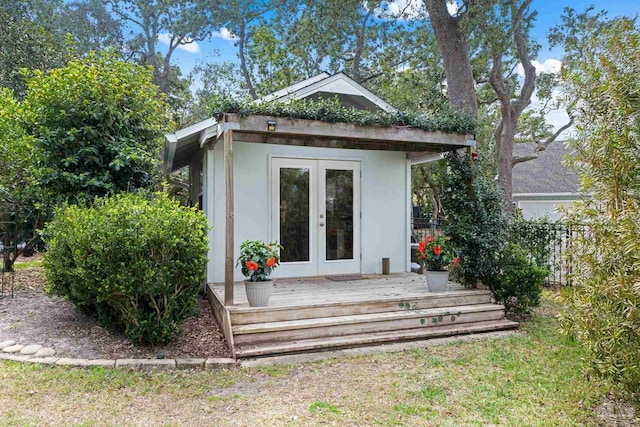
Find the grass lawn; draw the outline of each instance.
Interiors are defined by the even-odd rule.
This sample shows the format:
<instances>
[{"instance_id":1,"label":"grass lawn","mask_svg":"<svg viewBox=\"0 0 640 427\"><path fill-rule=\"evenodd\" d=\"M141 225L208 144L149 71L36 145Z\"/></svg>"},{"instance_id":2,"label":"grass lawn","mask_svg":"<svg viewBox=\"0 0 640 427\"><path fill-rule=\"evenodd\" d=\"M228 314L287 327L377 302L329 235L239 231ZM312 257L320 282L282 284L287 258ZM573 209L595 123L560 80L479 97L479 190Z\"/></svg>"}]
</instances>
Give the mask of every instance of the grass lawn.
<instances>
[{"instance_id":1,"label":"grass lawn","mask_svg":"<svg viewBox=\"0 0 640 427\"><path fill-rule=\"evenodd\" d=\"M489 341L458 343L426 349L256 369L240 369L216 372L190 372L144 373L97 369L86 370L0 362L0 425L155 425L162 426L185 425L355 425L376 425L457 426L461 425L556 426L595 425L597 421L593 409L609 390L606 384L585 378L580 369L581 347L560 335L556 321L550 315L556 307L546 298L542 309L523 327L526 333Z\"/></svg>"}]
</instances>

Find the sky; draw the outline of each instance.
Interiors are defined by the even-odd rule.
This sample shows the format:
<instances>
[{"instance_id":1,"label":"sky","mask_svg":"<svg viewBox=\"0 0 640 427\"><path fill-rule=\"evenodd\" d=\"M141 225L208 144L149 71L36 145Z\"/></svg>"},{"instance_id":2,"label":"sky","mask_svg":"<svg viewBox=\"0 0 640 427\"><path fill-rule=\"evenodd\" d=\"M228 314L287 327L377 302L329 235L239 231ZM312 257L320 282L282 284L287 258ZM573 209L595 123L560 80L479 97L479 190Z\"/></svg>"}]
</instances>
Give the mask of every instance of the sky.
<instances>
[{"instance_id":1,"label":"sky","mask_svg":"<svg viewBox=\"0 0 640 427\"><path fill-rule=\"evenodd\" d=\"M552 72L559 72L563 53L560 47L550 49L547 39L547 35L550 29L561 23L561 16L565 8L570 7L581 13L589 6L594 6L595 10L605 10L610 18L617 16L631 16L640 15L640 0L598 0L594 1L572 0L533 0L532 7L538 12L537 17L531 32L531 37L543 46L534 64L539 71ZM227 29L223 28L212 36L210 40L189 44L175 52L173 58L175 64L179 65L185 74L189 72L195 64L210 61L230 61L237 62L237 49L234 45L234 36ZM547 115L547 120L556 130L569 120L565 112L557 111ZM533 108L539 104L534 94L532 101ZM396 0L397 3L405 2L410 0ZM562 137L567 137L569 133L565 133Z\"/></svg>"},{"instance_id":2,"label":"sky","mask_svg":"<svg viewBox=\"0 0 640 427\"><path fill-rule=\"evenodd\" d=\"M594 1L572 0L533 0L532 7L539 12L531 34L543 47L538 58L538 63L552 68L558 65L553 60L559 61L562 57L562 48L549 49L547 41L547 33L551 28L560 23L560 17L565 7L572 7L578 11L582 11L591 4L598 10L605 9L610 17L623 15L628 16L640 15L640 0L610 0L606 1L600 0ZM224 28L219 31L209 40L199 42L186 45L174 54L174 60L185 72L189 72L196 63L208 61L237 61L236 50L234 46L233 34Z\"/></svg>"}]
</instances>

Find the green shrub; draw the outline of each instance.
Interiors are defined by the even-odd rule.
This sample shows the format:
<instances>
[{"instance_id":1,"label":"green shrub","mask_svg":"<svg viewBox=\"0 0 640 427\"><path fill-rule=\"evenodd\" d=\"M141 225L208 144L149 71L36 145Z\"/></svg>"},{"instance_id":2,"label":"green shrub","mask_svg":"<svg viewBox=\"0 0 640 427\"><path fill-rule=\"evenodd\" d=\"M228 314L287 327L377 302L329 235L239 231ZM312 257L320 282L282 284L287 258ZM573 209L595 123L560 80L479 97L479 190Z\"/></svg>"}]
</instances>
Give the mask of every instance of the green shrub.
<instances>
[{"instance_id":1,"label":"green shrub","mask_svg":"<svg viewBox=\"0 0 640 427\"><path fill-rule=\"evenodd\" d=\"M93 207L66 206L57 210L53 221L46 226L45 235L48 247L44 262L49 289L51 293L67 298L81 311L97 318L101 325L120 328L135 342L149 344L165 343L178 333L178 322L192 314L200 287L204 281L207 256L207 220L202 212L183 207L163 193L153 194L122 194L96 199Z\"/></svg>"},{"instance_id":2,"label":"green shrub","mask_svg":"<svg viewBox=\"0 0 640 427\"><path fill-rule=\"evenodd\" d=\"M33 139L33 144L39 158L32 173L53 204L67 201L74 204L90 204L94 197L141 188L152 189L159 183L160 177L158 166L164 133L169 123L166 104L162 100L154 83L152 69L120 60L108 51L72 61L65 67L44 72L35 69L27 81L27 95L22 105L25 129Z\"/></svg>"},{"instance_id":3,"label":"green shrub","mask_svg":"<svg viewBox=\"0 0 640 427\"><path fill-rule=\"evenodd\" d=\"M442 197L442 204L447 216L444 231L445 235L449 236L456 249L456 253L461 257L456 279L461 281L465 286L475 286L478 281L484 281L495 274L497 267L497 256L507 239L507 222L502 210L502 196L495 183L482 175L480 163L472 160L466 155L453 152L446 156L449 168L446 176Z\"/></svg>"},{"instance_id":4,"label":"green shrub","mask_svg":"<svg viewBox=\"0 0 640 427\"><path fill-rule=\"evenodd\" d=\"M528 314L531 308L539 305L543 283L549 273L547 269L539 267L529 258L529 254L516 244L509 243L500 252L497 263L498 271L492 276L485 278L484 283L492 291L497 302L505 305L506 311L518 314Z\"/></svg>"},{"instance_id":5,"label":"green shrub","mask_svg":"<svg viewBox=\"0 0 640 427\"><path fill-rule=\"evenodd\" d=\"M566 295L561 321L566 332L577 339L588 352L585 358L590 373L608 380L617 388L640 405L640 118L640 28L636 19L622 18L607 20L598 15L601 31L589 31L584 38L575 38L575 27L565 26L573 41L579 40L577 52L580 62L572 68L563 69L568 96L574 99L580 110L576 116L576 135L569 143L575 154L566 160L579 173L582 197L568 212L569 221L588 225L588 233L580 234L573 239L568 251L573 288ZM586 32L583 22L579 22L578 29Z\"/></svg>"}]
</instances>

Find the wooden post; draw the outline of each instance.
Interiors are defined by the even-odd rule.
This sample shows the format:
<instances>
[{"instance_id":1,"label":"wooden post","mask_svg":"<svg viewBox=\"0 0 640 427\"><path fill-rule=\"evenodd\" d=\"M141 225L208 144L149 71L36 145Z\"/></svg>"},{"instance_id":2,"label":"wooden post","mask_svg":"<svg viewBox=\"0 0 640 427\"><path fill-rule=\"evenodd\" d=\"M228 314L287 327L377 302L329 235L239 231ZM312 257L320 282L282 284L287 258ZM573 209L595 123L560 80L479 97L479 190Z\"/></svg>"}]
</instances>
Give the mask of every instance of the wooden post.
<instances>
[{"instance_id":1,"label":"wooden post","mask_svg":"<svg viewBox=\"0 0 640 427\"><path fill-rule=\"evenodd\" d=\"M389 275L390 273L390 258L386 257L382 258L382 274L385 275Z\"/></svg>"},{"instance_id":2,"label":"wooden post","mask_svg":"<svg viewBox=\"0 0 640 427\"><path fill-rule=\"evenodd\" d=\"M224 163L226 207L225 248L225 290L224 295L225 305L233 305L234 279L234 197L233 174L233 137L232 130L226 129L224 132Z\"/></svg>"}]
</instances>

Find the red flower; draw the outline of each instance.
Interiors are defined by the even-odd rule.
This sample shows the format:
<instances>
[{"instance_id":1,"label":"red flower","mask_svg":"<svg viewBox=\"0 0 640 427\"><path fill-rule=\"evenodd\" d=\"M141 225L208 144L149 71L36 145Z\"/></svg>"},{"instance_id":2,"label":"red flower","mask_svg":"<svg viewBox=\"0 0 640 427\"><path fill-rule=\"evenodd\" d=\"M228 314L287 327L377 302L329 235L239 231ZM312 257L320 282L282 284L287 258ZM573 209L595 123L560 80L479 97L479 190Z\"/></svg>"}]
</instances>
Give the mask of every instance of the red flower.
<instances>
[{"instance_id":1,"label":"red flower","mask_svg":"<svg viewBox=\"0 0 640 427\"><path fill-rule=\"evenodd\" d=\"M431 236L427 236L426 241L427 244L432 242L433 241L433 237Z\"/></svg>"},{"instance_id":2,"label":"red flower","mask_svg":"<svg viewBox=\"0 0 640 427\"><path fill-rule=\"evenodd\" d=\"M424 242L420 242L418 245L418 249L421 254L424 255L425 250L426 246L426 243Z\"/></svg>"},{"instance_id":3,"label":"red flower","mask_svg":"<svg viewBox=\"0 0 640 427\"><path fill-rule=\"evenodd\" d=\"M246 264L247 269L250 271L254 271L258 269L258 264L252 261L247 261Z\"/></svg>"},{"instance_id":4,"label":"red flower","mask_svg":"<svg viewBox=\"0 0 640 427\"><path fill-rule=\"evenodd\" d=\"M436 256L440 256L442 252L442 248L439 246L435 245L433 249L434 253Z\"/></svg>"},{"instance_id":5,"label":"red flower","mask_svg":"<svg viewBox=\"0 0 640 427\"><path fill-rule=\"evenodd\" d=\"M271 268L272 267L276 264L276 261L274 256L271 256L267 261L267 267Z\"/></svg>"},{"instance_id":6,"label":"red flower","mask_svg":"<svg viewBox=\"0 0 640 427\"><path fill-rule=\"evenodd\" d=\"M458 265L460 261L460 257L458 255L454 260L454 265Z\"/></svg>"}]
</instances>

